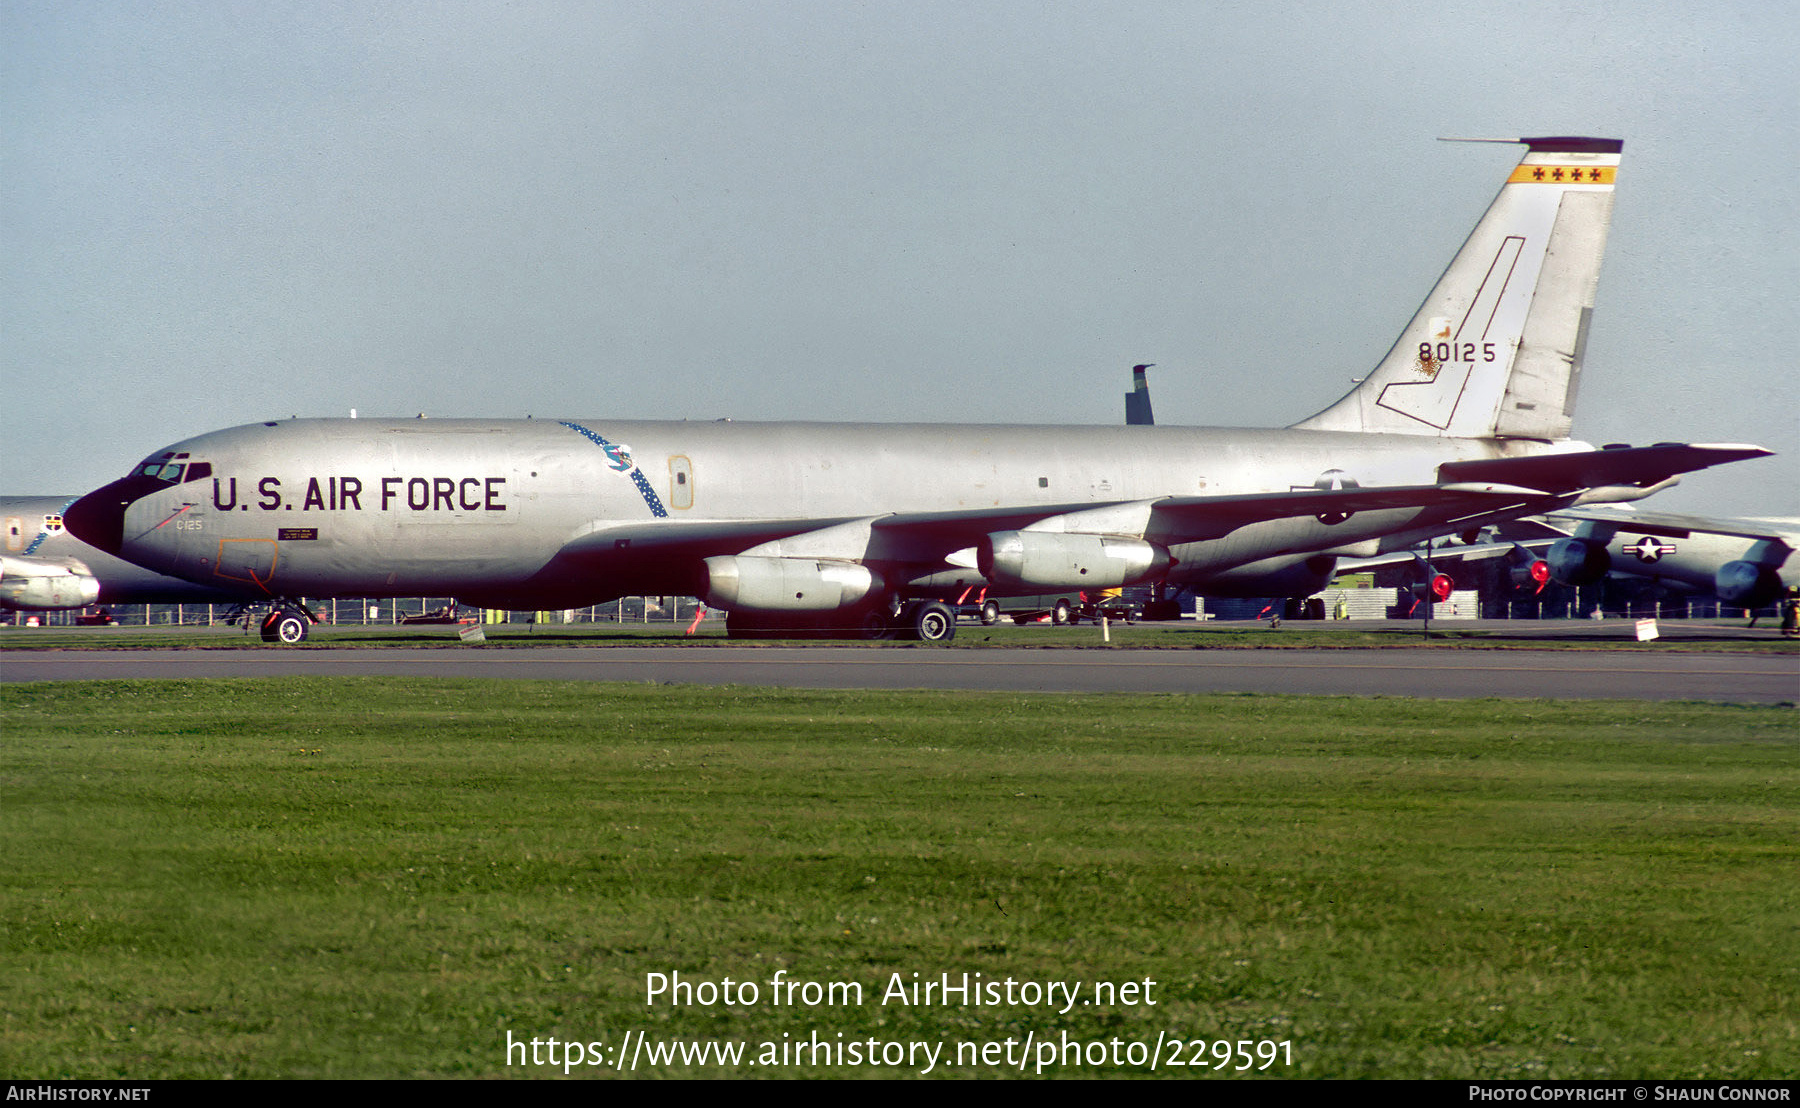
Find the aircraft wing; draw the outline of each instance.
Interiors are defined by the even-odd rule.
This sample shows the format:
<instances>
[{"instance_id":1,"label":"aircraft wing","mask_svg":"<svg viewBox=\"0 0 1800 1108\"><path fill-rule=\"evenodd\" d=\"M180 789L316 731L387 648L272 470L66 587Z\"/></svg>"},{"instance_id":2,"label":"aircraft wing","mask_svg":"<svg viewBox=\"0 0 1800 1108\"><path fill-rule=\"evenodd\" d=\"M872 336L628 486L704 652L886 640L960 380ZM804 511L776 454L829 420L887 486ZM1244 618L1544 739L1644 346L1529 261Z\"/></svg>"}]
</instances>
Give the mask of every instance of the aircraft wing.
<instances>
[{"instance_id":1,"label":"aircraft wing","mask_svg":"<svg viewBox=\"0 0 1800 1108\"><path fill-rule=\"evenodd\" d=\"M1169 523L1170 541L1188 542L1220 537L1248 524L1273 519L1311 515L1326 518L1373 510L1467 506L1469 516L1494 511L1510 503L1576 501L1591 494L1613 501L1644 495L1685 472L1772 453L1760 447L1732 444L1661 444L1649 447L1622 447L1584 452L1444 463L1438 467L1439 484L1328 490L1310 490L1230 496L1169 498L1155 502L1156 514ZM1639 513L1617 513L1635 519Z\"/></svg>"},{"instance_id":2,"label":"aircraft wing","mask_svg":"<svg viewBox=\"0 0 1800 1108\"><path fill-rule=\"evenodd\" d=\"M1552 522L1568 524L1592 524L1609 532L1624 531L1670 538L1686 538L1696 533L1721 535L1751 539L1790 542L1800 533L1800 520L1753 520L1700 517L1680 514L1597 509L1586 508L1551 513Z\"/></svg>"},{"instance_id":3,"label":"aircraft wing","mask_svg":"<svg viewBox=\"0 0 1800 1108\"><path fill-rule=\"evenodd\" d=\"M808 536L838 533L846 538L883 539L941 553L953 551L990 532L1024 527L1047 518L1077 511L1116 506L1119 502L1096 505L1091 503L886 514L878 516L734 520L647 520L603 523L572 540L561 553L572 558L628 552L670 558L696 558L739 553ZM814 552L812 556L859 559L870 555L868 548L844 546L840 540L836 549Z\"/></svg>"},{"instance_id":4,"label":"aircraft wing","mask_svg":"<svg viewBox=\"0 0 1800 1108\"><path fill-rule=\"evenodd\" d=\"M1451 462L1438 466L1440 481L1492 481L1507 482L1553 492L1626 486L1649 487L1681 474L1730 462L1771 455L1771 451L1753 445L1664 443L1646 447L1612 447L1575 453Z\"/></svg>"},{"instance_id":5,"label":"aircraft wing","mask_svg":"<svg viewBox=\"0 0 1800 1108\"><path fill-rule=\"evenodd\" d=\"M1219 538L1252 523L1316 515L1324 522L1367 511L1445 507L1466 507L1471 515L1493 511L1508 505L1551 498L1552 494L1539 490L1502 484L1457 483L1442 485L1393 486L1363 489L1315 490L1222 496L1169 498L1155 502L1158 536L1165 542L1193 542Z\"/></svg>"},{"instance_id":6,"label":"aircraft wing","mask_svg":"<svg viewBox=\"0 0 1800 1108\"><path fill-rule=\"evenodd\" d=\"M1540 491L1496 484L1450 484L1293 491L1046 506L1033 508L999 508L943 513L903 513L875 519L873 527L896 541L904 537L913 547L928 549L937 557L978 544L993 532L1017 530L1126 535L1169 545L1208 541L1256 523L1319 517L1321 521L1344 520L1360 512L1452 506L1473 515L1546 498Z\"/></svg>"},{"instance_id":7,"label":"aircraft wing","mask_svg":"<svg viewBox=\"0 0 1800 1108\"><path fill-rule=\"evenodd\" d=\"M903 547L908 560L935 559L973 544L992 532L1035 528L1051 521L1086 519L1101 533L1152 532L1164 542L1205 541L1257 522L1323 514L1348 515L1364 511L1466 503L1475 511L1546 495L1540 491L1493 485L1424 485L1361 489L1322 490L1182 498L901 513L864 517L749 520L648 520L598 525L565 545L559 560L636 555L675 559L755 552L779 556L803 556L857 560L895 555ZM842 536L838 541L808 541L826 535ZM1103 526L1110 517L1118 526Z\"/></svg>"},{"instance_id":8,"label":"aircraft wing","mask_svg":"<svg viewBox=\"0 0 1800 1108\"><path fill-rule=\"evenodd\" d=\"M627 551L671 558L698 557L735 552L769 542L849 522L855 517L832 519L672 520L609 521L596 526L567 543L561 555L576 559L593 555L608 555Z\"/></svg>"},{"instance_id":9,"label":"aircraft wing","mask_svg":"<svg viewBox=\"0 0 1800 1108\"><path fill-rule=\"evenodd\" d=\"M1463 483L1169 498L1140 502L1110 501L1025 507L1014 506L939 512L907 512L865 517L706 521L649 520L607 523L582 534L564 549L568 553L653 549L671 555L740 552L750 547L857 523L895 535L937 539L934 544L949 550L995 530L1022 529L1061 516L1149 508L1173 523L1174 541L1204 541L1256 522L1320 514L1344 514L1382 509L1415 508L1463 502L1473 508L1491 508L1495 503L1554 496L1544 490L1494 484Z\"/></svg>"},{"instance_id":10,"label":"aircraft wing","mask_svg":"<svg viewBox=\"0 0 1800 1108\"><path fill-rule=\"evenodd\" d=\"M1431 548L1429 562L1434 565L1451 563L1460 564L1486 561L1507 557L1520 549L1535 554L1554 540L1535 539L1521 542L1496 542L1471 545L1449 545ZM1336 566L1338 576L1409 564L1425 556L1424 548L1411 548L1375 556L1356 558L1341 558Z\"/></svg>"}]
</instances>

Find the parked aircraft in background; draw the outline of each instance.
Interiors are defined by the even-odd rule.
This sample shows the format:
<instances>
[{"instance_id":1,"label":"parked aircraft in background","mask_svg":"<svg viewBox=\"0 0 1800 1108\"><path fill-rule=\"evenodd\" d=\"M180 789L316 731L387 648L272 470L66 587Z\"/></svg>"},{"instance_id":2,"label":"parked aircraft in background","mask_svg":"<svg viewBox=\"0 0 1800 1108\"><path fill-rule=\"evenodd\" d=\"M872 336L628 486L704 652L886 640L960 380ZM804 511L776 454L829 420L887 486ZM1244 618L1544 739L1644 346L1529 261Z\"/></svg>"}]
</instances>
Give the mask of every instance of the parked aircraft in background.
<instances>
[{"instance_id":1,"label":"parked aircraft in background","mask_svg":"<svg viewBox=\"0 0 1800 1108\"><path fill-rule=\"evenodd\" d=\"M1567 585L1587 585L1609 576L1637 578L1676 592L1712 596L1729 606L1750 609L1766 607L1800 594L1800 521L1716 519L1675 514L1595 509L1553 513L1545 522L1572 535L1551 544L1544 556L1551 577Z\"/></svg>"},{"instance_id":2,"label":"parked aircraft in background","mask_svg":"<svg viewBox=\"0 0 1800 1108\"><path fill-rule=\"evenodd\" d=\"M65 528L62 516L77 497L0 497L0 594L0 609L28 611L74 610L97 604L154 603L245 603L258 598L239 591L220 588L153 572L83 543Z\"/></svg>"},{"instance_id":3,"label":"parked aircraft in background","mask_svg":"<svg viewBox=\"0 0 1800 1108\"><path fill-rule=\"evenodd\" d=\"M1361 572L1412 563L1411 588L1420 599L1433 591L1440 600L1447 597L1451 579L1442 570L1504 557L1512 587L1526 593L1542 592L1548 585L1589 586L1609 577L1693 597L1711 597L1731 607L1757 610L1800 598L1800 519L1725 519L1611 508L1581 508L1501 524L1499 540L1447 545L1436 549L1340 561L1340 572Z\"/></svg>"},{"instance_id":4,"label":"parked aircraft in background","mask_svg":"<svg viewBox=\"0 0 1800 1108\"><path fill-rule=\"evenodd\" d=\"M68 509L68 527L91 544L161 573L262 594L276 609L272 634L290 642L307 631L298 597L452 596L483 607L571 608L632 594L690 594L727 611L734 636L809 630L942 640L954 634L954 613L942 602L978 585L993 597L1160 582L1214 595L1300 596L1330 581L1340 556L1369 556L1500 520L1649 495L1687 471L1768 453L1754 446L1665 444L1599 449L1567 439L1622 143L1602 138L1527 138L1524 157L1392 349L1370 375L1334 406L1287 429L686 422L329 419L274 421L200 435L165 448Z\"/></svg>"}]
</instances>

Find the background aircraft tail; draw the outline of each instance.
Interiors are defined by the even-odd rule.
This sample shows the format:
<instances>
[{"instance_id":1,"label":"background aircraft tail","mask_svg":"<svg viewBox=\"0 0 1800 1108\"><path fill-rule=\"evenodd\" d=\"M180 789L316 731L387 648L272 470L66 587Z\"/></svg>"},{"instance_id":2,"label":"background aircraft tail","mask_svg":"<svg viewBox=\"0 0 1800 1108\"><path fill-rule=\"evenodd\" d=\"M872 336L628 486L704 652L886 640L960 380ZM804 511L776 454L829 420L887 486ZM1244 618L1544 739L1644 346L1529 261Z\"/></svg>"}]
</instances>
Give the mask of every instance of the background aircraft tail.
<instances>
[{"instance_id":1,"label":"background aircraft tail","mask_svg":"<svg viewBox=\"0 0 1800 1108\"><path fill-rule=\"evenodd\" d=\"M1326 410L1293 426L1302 429L1554 440L1568 437L1622 148L1621 140L1574 137L1543 137L1512 140L1527 145L1528 151L1388 355L1357 388Z\"/></svg>"},{"instance_id":2,"label":"background aircraft tail","mask_svg":"<svg viewBox=\"0 0 1800 1108\"><path fill-rule=\"evenodd\" d=\"M1133 367L1134 386L1132 391L1125 394L1126 425L1154 425L1154 419L1146 375L1147 369L1153 367L1154 363L1137 365Z\"/></svg>"}]
</instances>

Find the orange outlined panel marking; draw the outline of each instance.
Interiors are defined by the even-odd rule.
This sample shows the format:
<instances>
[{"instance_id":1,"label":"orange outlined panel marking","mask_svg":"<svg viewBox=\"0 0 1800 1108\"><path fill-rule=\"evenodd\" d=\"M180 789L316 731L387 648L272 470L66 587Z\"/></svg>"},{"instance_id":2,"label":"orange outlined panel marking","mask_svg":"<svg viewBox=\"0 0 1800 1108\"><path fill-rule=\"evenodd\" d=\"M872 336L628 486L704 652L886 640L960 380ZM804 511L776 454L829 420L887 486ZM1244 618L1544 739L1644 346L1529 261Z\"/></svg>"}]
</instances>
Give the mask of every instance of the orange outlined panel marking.
<instances>
[{"instance_id":1,"label":"orange outlined panel marking","mask_svg":"<svg viewBox=\"0 0 1800 1108\"><path fill-rule=\"evenodd\" d=\"M216 576L230 580L251 582L267 594L278 556L278 548L275 540L259 539L221 539L219 545L214 571Z\"/></svg>"}]
</instances>

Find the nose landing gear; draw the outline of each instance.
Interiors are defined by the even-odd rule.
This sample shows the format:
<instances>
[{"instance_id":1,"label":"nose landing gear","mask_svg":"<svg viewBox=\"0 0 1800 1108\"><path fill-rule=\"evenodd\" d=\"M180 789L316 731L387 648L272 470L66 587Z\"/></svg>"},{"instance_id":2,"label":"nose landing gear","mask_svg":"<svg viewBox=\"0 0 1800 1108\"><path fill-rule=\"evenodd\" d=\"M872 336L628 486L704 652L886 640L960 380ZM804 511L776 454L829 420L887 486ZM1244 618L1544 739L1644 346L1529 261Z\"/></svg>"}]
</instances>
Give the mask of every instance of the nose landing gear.
<instances>
[{"instance_id":1,"label":"nose landing gear","mask_svg":"<svg viewBox=\"0 0 1800 1108\"><path fill-rule=\"evenodd\" d=\"M285 601L277 604L262 618L259 630L261 639L265 642L286 645L295 645L305 641L311 626L319 620L304 604L296 601Z\"/></svg>"}]
</instances>

